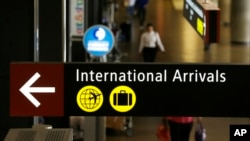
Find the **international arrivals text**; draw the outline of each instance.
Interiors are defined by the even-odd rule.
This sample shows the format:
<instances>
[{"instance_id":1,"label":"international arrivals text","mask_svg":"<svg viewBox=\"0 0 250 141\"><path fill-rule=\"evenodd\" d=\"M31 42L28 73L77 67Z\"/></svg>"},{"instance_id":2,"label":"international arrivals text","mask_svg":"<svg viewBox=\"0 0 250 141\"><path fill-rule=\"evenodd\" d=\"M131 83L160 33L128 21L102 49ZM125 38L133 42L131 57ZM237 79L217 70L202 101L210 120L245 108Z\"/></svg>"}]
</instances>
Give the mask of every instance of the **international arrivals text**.
<instances>
[{"instance_id":1,"label":"international arrivals text","mask_svg":"<svg viewBox=\"0 0 250 141\"><path fill-rule=\"evenodd\" d=\"M79 69L76 69L75 74L76 82L136 82L143 83L141 82L158 83L172 82L187 83L191 82L204 83L224 83L227 81L226 74L225 72L221 72L217 69L213 71L208 71L206 72L196 69L189 71L184 71L179 69L171 70L171 74L170 72L169 74L167 69L163 69L162 71L152 72L154 71L138 71L135 69L123 71L122 72L110 71L97 72L93 70L88 71L84 71Z\"/></svg>"}]
</instances>

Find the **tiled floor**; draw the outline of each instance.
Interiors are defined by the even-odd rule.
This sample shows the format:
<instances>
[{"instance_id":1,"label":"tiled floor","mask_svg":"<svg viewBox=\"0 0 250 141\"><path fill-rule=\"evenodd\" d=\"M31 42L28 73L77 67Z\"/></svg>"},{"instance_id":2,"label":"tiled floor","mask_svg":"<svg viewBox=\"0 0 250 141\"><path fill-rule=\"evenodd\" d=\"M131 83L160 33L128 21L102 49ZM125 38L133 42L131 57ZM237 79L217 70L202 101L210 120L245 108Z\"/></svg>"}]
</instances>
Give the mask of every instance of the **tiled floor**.
<instances>
[{"instance_id":1,"label":"tiled floor","mask_svg":"<svg viewBox=\"0 0 250 141\"><path fill-rule=\"evenodd\" d=\"M166 49L166 54L158 54L157 59L158 62L164 62L168 63L172 62L177 63L242 63L246 64L250 63L250 45L236 45L230 43L230 26L225 26L223 23L227 21L221 21L221 39L220 43L212 44L209 50L204 51L203 41L183 17L181 9L182 2L180 0L176 0L174 3L170 0L151 0L148 8L146 21L151 22L155 25L158 32L159 32ZM107 136L107 141L157 141L155 134L157 126L160 121L159 117L133 117L134 136L128 137L123 134ZM207 131L207 141L229 141L229 124L250 124L250 118L246 118L204 117L203 121ZM122 58L122 61L129 62L135 62L142 61L142 57L137 53L138 47L139 36L141 32L136 17L132 18L132 40L127 43L120 43L120 49L124 52L128 54L127 56ZM123 21L126 19L124 7L121 6L116 15L117 21ZM222 20L227 19L227 14L223 14L221 18ZM191 134L190 141L194 141L193 132ZM223 8L221 12L226 12ZM227 5L221 5L222 8ZM228 4L224 2L223 4Z\"/></svg>"}]
</instances>

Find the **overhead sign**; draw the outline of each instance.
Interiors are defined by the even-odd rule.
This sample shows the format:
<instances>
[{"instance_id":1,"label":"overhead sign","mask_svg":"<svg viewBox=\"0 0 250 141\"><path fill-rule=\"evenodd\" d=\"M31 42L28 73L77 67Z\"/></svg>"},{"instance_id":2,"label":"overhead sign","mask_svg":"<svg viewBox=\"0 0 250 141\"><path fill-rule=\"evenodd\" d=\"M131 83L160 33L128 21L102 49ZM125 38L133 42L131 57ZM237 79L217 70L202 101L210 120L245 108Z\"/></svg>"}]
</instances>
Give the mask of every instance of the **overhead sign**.
<instances>
[{"instance_id":1,"label":"overhead sign","mask_svg":"<svg viewBox=\"0 0 250 141\"><path fill-rule=\"evenodd\" d=\"M183 14L185 18L191 25L198 34L204 41L206 43L215 43L219 42L220 36L220 10L217 5L210 1L198 0L184 0Z\"/></svg>"},{"instance_id":2,"label":"overhead sign","mask_svg":"<svg viewBox=\"0 0 250 141\"><path fill-rule=\"evenodd\" d=\"M10 75L10 109L11 116L35 116L39 115L44 116L111 116L165 116L169 115L174 116L181 116L185 115L196 116L203 116L250 117L249 109L250 105L249 101L245 92L248 92L250 81L250 65L224 64L179 64L153 63L149 64L133 63L36 63L12 63Z\"/></svg>"},{"instance_id":3,"label":"overhead sign","mask_svg":"<svg viewBox=\"0 0 250 141\"><path fill-rule=\"evenodd\" d=\"M113 48L114 44L114 36L112 31L107 27L103 25L94 25L88 29L84 35L83 40L83 45L86 51L92 55L98 57L103 56L110 52Z\"/></svg>"}]
</instances>

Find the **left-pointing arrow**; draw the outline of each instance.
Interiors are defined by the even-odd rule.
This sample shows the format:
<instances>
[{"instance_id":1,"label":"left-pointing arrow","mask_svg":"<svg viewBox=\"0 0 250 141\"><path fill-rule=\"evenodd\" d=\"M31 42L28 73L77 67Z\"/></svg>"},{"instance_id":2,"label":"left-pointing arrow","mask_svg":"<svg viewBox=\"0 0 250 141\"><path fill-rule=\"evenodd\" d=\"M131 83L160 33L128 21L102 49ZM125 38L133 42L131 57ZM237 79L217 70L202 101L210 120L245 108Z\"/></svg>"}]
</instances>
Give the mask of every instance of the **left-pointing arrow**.
<instances>
[{"instance_id":1,"label":"left-pointing arrow","mask_svg":"<svg viewBox=\"0 0 250 141\"><path fill-rule=\"evenodd\" d=\"M34 105L34 106L38 108L41 104L31 93L55 93L55 87L31 87L40 77L41 75L37 72L18 90Z\"/></svg>"}]
</instances>

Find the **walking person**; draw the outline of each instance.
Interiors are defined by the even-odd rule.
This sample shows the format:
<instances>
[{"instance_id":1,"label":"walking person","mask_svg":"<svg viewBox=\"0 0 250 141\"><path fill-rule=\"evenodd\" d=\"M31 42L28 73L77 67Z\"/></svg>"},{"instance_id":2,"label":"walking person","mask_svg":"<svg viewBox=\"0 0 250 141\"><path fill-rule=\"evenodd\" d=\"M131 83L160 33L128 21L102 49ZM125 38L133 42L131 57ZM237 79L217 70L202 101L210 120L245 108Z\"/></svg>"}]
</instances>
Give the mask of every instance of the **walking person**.
<instances>
[{"instance_id":1,"label":"walking person","mask_svg":"<svg viewBox=\"0 0 250 141\"><path fill-rule=\"evenodd\" d=\"M168 122L170 130L171 141L189 141L191 131L193 127L194 119L194 117L167 117ZM201 117L198 117L198 122L202 121L201 120Z\"/></svg>"},{"instance_id":2,"label":"walking person","mask_svg":"<svg viewBox=\"0 0 250 141\"><path fill-rule=\"evenodd\" d=\"M149 22L146 26L146 31L141 35L139 49L139 53L142 53L144 61L145 62L154 62L155 60L158 48L163 52L165 52L165 49L163 45L159 35L154 29L153 25L150 23Z\"/></svg>"},{"instance_id":3,"label":"walking person","mask_svg":"<svg viewBox=\"0 0 250 141\"><path fill-rule=\"evenodd\" d=\"M127 11L127 13L130 19L134 16L134 13L136 0L127 0L128 5L126 9Z\"/></svg>"},{"instance_id":4,"label":"walking person","mask_svg":"<svg viewBox=\"0 0 250 141\"><path fill-rule=\"evenodd\" d=\"M145 20L146 18L146 11L147 13L146 9L149 2L149 0L136 0L136 4L135 4L137 11L139 19L140 29L143 29Z\"/></svg>"}]
</instances>

